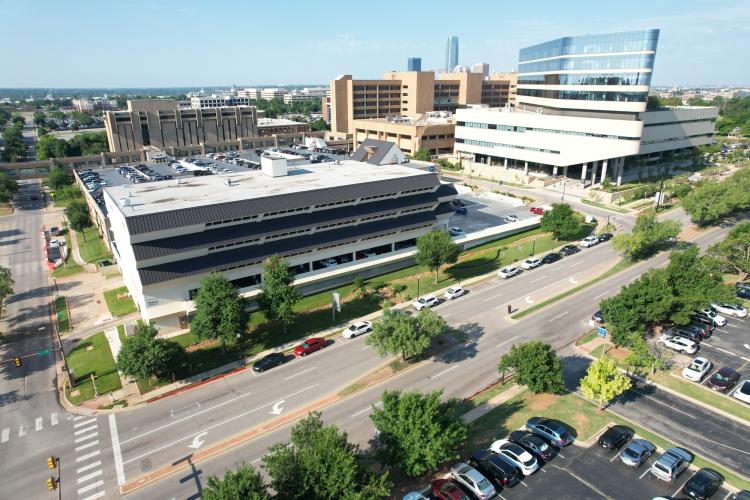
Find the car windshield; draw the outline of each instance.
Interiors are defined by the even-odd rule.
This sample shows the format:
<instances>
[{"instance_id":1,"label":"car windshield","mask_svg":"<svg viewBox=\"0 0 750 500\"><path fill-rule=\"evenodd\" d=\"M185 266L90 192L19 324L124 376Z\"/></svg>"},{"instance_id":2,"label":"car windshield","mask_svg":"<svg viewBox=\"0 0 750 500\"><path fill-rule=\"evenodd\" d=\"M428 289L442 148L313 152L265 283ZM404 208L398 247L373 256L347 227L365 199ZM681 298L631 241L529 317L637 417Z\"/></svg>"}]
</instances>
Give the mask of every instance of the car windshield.
<instances>
[{"instance_id":1,"label":"car windshield","mask_svg":"<svg viewBox=\"0 0 750 500\"><path fill-rule=\"evenodd\" d=\"M655 469L661 472L669 475L671 473L669 469L669 468L658 462L657 462L653 464L654 469Z\"/></svg>"},{"instance_id":2,"label":"car windshield","mask_svg":"<svg viewBox=\"0 0 750 500\"><path fill-rule=\"evenodd\" d=\"M692 363L688 368L691 370L696 371L700 371L702 368L702 364L696 363Z\"/></svg>"},{"instance_id":3,"label":"car windshield","mask_svg":"<svg viewBox=\"0 0 750 500\"><path fill-rule=\"evenodd\" d=\"M491 487L491 483L485 478L478 483L478 487L481 491L485 491Z\"/></svg>"},{"instance_id":4,"label":"car windshield","mask_svg":"<svg viewBox=\"0 0 750 500\"><path fill-rule=\"evenodd\" d=\"M637 459L640 455L640 453L633 449L629 448L628 448L623 451L623 455L624 455L630 458Z\"/></svg>"},{"instance_id":5,"label":"car windshield","mask_svg":"<svg viewBox=\"0 0 750 500\"><path fill-rule=\"evenodd\" d=\"M549 447L549 446L546 442L540 441L534 443L537 448L542 452L546 451Z\"/></svg>"},{"instance_id":6,"label":"car windshield","mask_svg":"<svg viewBox=\"0 0 750 500\"><path fill-rule=\"evenodd\" d=\"M728 381L729 379L729 377L725 375L720 372L717 372L715 375L716 380L721 381Z\"/></svg>"},{"instance_id":7,"label":"car windshield","mask_svg":"<svg viewBox=\"0 0 750 500\"><path fill-rule=\"evenodd\" d=\"M301 345L301 346L303 349L307 349L309 346L310 345L306 342L303 342Z\"/></svg>"}]
</instances>

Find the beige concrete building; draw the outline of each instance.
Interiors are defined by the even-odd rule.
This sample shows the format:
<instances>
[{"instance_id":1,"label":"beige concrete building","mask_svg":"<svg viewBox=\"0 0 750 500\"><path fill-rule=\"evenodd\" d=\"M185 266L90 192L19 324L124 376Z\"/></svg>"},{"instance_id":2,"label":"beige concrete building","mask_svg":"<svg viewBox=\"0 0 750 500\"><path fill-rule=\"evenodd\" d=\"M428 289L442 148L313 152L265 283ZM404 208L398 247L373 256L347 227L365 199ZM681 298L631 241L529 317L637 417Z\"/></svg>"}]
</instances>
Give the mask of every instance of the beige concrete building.
<instances>
[{"instance_id":1,"label":"beige concrete building","mask_svg":"<svg viewBox=\"0 0 750 500\"><path fill-rule=\"evenodd\" d=\"M454 138L455 122L452 118L421 115L421 117L396 117L352 120L354 130L353 137L354 149L358 148L367 139L373 139L395 143L405 154L413 154L422 149L428 150L432 155L452 153L454 144Z\"/></svg>"},{"instance_id":2,"label":"beige concrete building","mask_svg":"<svg viewBox=\"0 0 750 500\"><path fill-rule=\"evenodd\" d=\"M258 136L263 137L283 134L302 133L308 132L312 129L309 124L286 119L268 118L260 118L258 121Z\"/></svg>"},{"instance_id":3,"label":"beige concrete building","mask_svg":"<svg viewBox=\"0 0 750 500\"><path fill-rule=\"evenodd\" d=\"M110 152L135 151L150 147L165 151L177 156L188 154L197 147L210 148L221 148L226 145L235 144L243 139L258 136L256 107L250 106L239 106L202 109L179 109L176 101L170 100L151 99L145 100L128 101L128 109L124 111L109 111L104 114L104 118Z\"/></svg>"}]
</instances>

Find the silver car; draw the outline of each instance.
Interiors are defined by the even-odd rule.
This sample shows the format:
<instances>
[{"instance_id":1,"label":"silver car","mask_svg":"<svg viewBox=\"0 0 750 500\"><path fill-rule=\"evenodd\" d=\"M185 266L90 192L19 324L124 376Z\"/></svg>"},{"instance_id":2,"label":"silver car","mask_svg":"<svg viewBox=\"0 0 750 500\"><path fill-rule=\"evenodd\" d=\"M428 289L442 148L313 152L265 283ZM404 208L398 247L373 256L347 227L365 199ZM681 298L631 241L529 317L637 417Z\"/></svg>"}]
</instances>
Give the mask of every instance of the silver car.
<instances>
[{"instance_id":1,"label":"silver car","mask_svg":"<svg viewBox=\"0 0 750 500\"><path fill-rule=\"evenodd\" d=\"M668 448L661 457L653 463L650 470L651 474L659 479L670 482L674 482L681 473L688 468L692 457L687 451L679 448Z\"/></svg>"},{"instance_id":2,"label":"silver car","mask_svg":"<svg viewBox=\"0 0 750 500\"><path fill-rule=\"evenodd\" d=\"M646 461L655 452L656 448L653 444L646 440L642 439L632 439L620 455L621 461L626 465L633 467L638 467Z\"/></svg>"},{"instance_id":3,"label":"silver car","mask_svg":"<svg viewBox=\"0 0 750 500\"><path fill-rule=\"evenodd\" d=\"M488 499L496 496L496 490L489 480L477 470L465 463L460 462L451 467L451 476L458 482L465 487L478 499Z\"/></svg>"}]
</instances>

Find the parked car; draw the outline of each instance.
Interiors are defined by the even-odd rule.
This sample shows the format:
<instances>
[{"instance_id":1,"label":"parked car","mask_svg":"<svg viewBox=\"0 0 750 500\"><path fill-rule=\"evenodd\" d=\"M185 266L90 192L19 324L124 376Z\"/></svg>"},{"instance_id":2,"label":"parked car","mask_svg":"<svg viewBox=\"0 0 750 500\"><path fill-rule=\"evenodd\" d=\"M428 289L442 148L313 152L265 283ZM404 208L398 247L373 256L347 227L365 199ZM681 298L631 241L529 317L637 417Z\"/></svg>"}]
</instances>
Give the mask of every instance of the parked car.
<instances>
[{"instance_id":1,"label":"parked car","mask_svg":"<svg viewBox=\"0 0 750 500\"><path fill-rule=\"evenodd\" d=\"M735 292L736 296L736 297L747 300L750 300L750 288L742 288L738 287Z\"/></svg>"},{"instance_id":2,"label":"parked car","mask_svg":"<svg viewBox=\"0 0 750 500\"><path fill-rule=\"evenodd\" d=\"M526 431L513 431L509 436L509 440L517 444L527 450L541 462L546 462L550 460L554 457L555 453L554 449L549 444L546 440L536 435Z\"/></svg>"},{"instance_id":3,"label":"parked car","mask_svg":"<svg viewBox=\"0 0 750 500\"><path fill-rule=\"evenodd\" d=\"M603 316L601 310L598 310L593 314L591 318L595 321L599 323L603 323Z\"/></svg>"},{"instance_id":4,"label":"parked car","mask_svg":"<svg viewBox=\"0 0 750 500\"><path fill-rule=\"evenodd\" d=\"M561 259L561 255L560 254L555 252L553 252L546 254L542 259L542 263L544 264L548 264L553 263Z\"/></svg>"},{"instance_id":5,"label":"parked car","mask_svg":"<svg viewBox=\"0 0 750 500\"><path fill-rule=\"evenodd\" d=\"M504 219L506 223L510 223L517 222L519 219L516 215L512 214L507 214Z\"/></svg>"},{"instance_id":6,"label":"parked car","mask_svg":"<svg viewBox=\"0 0 750 500\"><path fill-rule=\"evenodd\" d=\"M431 488L432 494L436 499L443 500L470 500L468 496L464 492L457 484L450 480L446 479L442 479L433 481Z\"/></svg>"},{"instance_id":7,"label":"parked car","mask_svg":"<svg viewBox=\"0 0 750 500\"><path fill-rule=\"evenodd\" d=\"M566 245L564 246L559 250L559 254L563 256L569 256L574 254L580 251L580 250L576 245L570 244L571 245Z\"/></svg>"},{"instance_id":8,"label":"parked car","mask_svg":"<svg viewBox=\"0 0 750 500\"><path fill-rule=\"evenodd\" d=\"M680 448L669 448L653 463L650 469L651 474L657 478L665 481L672 482L686 469L689 467L692 457L688 452Z\"/></svg>"},{"instance_id":9,"label":"parked car","mask_svg":"<svg viewBox=\"0 0 750 500\"><path fill-rule=\"evenodd\" d=\"M331 267L336 266L338 265L338 261L336 259L332 258L328 258L320 261L321 265L324 267Z\"/></svg>"},{"instance_id":10,"label":"parked car","mask_svg":"<svg viewBox=\"0 0 750 500\"><path fill-rule=\"evenodd\" d=\"M588 248L596 245L600 242L596 236L588 236L581 240L580 245L585 248Z\"/></svg>"},{"instance_id":11,"label":"parked car","mask_svg":"<svg viewBox=\"0 0 750 500\"><path fill-rule=\"evenodd\" d=\"M460 199L458 198L454 198L451 202L454 206L461 207L465 207L465 203Z\"/></svg>"},{"instance_id":12,"label":"parked car","mask_svg":"<svg viewBox=\"0 0 750 500\"><path fill-rule=\"evenodd\" d=\"M285 362L285 355L282 353L270 353L257 361L253 363L252 367L253 371L258 372L263 372L269 369L280 365Z\"/></svg>"},{"instance_id":13,"label":"parked car","mask_svg":"<svg viewBox=\"0 0 750 500\"><path fill-rule=\"evenodd\" d=\"M537 461L527 450L517 444L512 442L507 439L501 439L493 442L490 447L490 450L519 469L525 477L532 474L540 467Z\"/></svg>"},{"instance_id":14,"label":"parked car","mask_svg":"<svg viewBox=\"0 0 750 500\"><path fill-rule=\"evenodd\" d=\"M413 303L412 307L418 311L419 311L426 307L430 308L438 305L439 301L435 295L427 295L418 299Z\"/></svg>"},{"instance_id":15,"label":"parked car","mask_svg":"<svg viewBox=\"0 0 750 500\"><path fill-rule=\"evenodd\" d=\"M692 362L683 369L682 374L684 378L697 382L701 382L704 377L711 369L713 363L702 357L695 357Z\"/></svg>"},{"instance_id":16,"label":"parked car","mask_svg":"<svg viewBox=\"0 0 750 500\"><path fill-rule=\"evenodd\" d=\"M486 499L494 497L497 494L495 488L487 478L477 470L465 463L460 462L451 467L451 475L455 481L462 485L478 499Z\"/></svg>"},{"instance_id":17,"label":"parked car","mask_svg":"<svg viewBox=\"0 0 750 500\"><path fill-rule=\"evenodd\" d=\"M737 371L729 367L723 367L718 370L708 379L707 384L708 386L717 391L726 393L739 381L740 375Z\"/></svg>"},{"instance_id":18,"label":"parked car","mask_svg":"<svg viewBox=\"0 0 750 500\"><path fill-rule=\"evenodd\" d=\"M606 430L598 439L598 444L606 449L616 451L620 449L623 445L629 441L633 433L626 427L619 425L613 425Z\"/></svg>"},{"instance_id":19,"label":"parked car","mask_svg":"<svg viewBox=\"0 0 750 500\"><path fill-rule=\"evenodd\" d=\"M529 211L533 214L535 215L539 215L540 216L544 214L544 210L540 207L531 207Z\"/></svg>"},{"instance_id":20,"label":"parked car","mask_svg":"<svg viewBox=\"0 0 750 500\"><path fill-rule=\"evenodd\" d=\"M664 334L671 336L676 336L685 338L690 340L696 343L698 343L702 340L702 336L699 332L688 329L681 326L674 326L664 330Z\"/></svg>"},{"instance_id":21,"label":"parked car","mask_svg":"<svg viewBox=\"0 0 750 500\"><path fill-rule=\"evenodd\" d=\"M712 307L719 313L728 315L733 316L739 318L743 318L747 317L748 313L746 309L742 305L738 304L722 303L711 303Z\"/></svg>"},{"instance_id":22,"label":"parked car","mask_svg":"<svg viewBox=\"0 0 750 500\"><path fill-rule=\"evenodd\" d=\"M59 236L62 234L59 227L57 226L51 226L49 230L50 236Z\"/></svg>"},{"instance_id":23,"label":"parked car","mask_svg":"<svg viewBox=\"0 0 750 500\"><path fill-rule=\"evenodd\" d=\"M722 327L726 325L727 321L725 317L718 314L716 310L711 307L705 309L696 313L696 317L703 315L711 318L718 327Z\"/></svg>"},{"instance_id":24,"label":"parked car","mask_svg":"<svg viewBox=\"0 0 750 500\"><path fill-rule=\"evenodd\" d=\"M350 339L365 333L372 331L372 323L369 321L359 321L350 325L346 328L342 334L343 338Z\"/></svg>"},{"instance_id":25,"label":"parked car","mask_svg":"<svg viewBox=\"0 0 750 500\"><path fill-rule=\"evenodd\" d=\"M495 483L499 487L511 487L517 484L520 480L520 476L518 470L507 462L489 450L480 450L473 452L469 460L469 464Z\"/></svg>"},{"instance_id":26,"label":"parked car","mask_svg":"<svg viewBox=\"0 0 750 500\"><path fill-rule=\"evenodd\" d=\"M454 237L459 236L465 236L465 233L463 229L459 227L449 227L449 234Z\"/></svg>"},{"instance_id":27,"label":"parked car","mask_svg":"<svg viewBox=\"0 0 750 500\"><path fill-rule=\"evenodd\" d=\"M677 336L671 336L663 334L659 337L659 341L663 343L667 347L676 351L688 354L693 354L697 352L698 348L696 343L686 338Z\"/></svg>"},{"instance_id":28,"label":"parked car","mask_svg":"<svg viewBox=\"0 0 750 500\"><path fill-rule=\"evenodd\" d=\"M319 337L314 337L306 340L301 344L296 347L294 353L298 356L305 356L312 353L317 351L324 347L326 343L326 339Z\"/></svg>"},{"instance_id":29,"label":"parked car","mask_svg":"<svg viewBox=\"0 0 750 500\"><path fill-rule=\"evenodd\" d=\"M517 267L511 266L507 266L503 268L498 272L498 277L503 279L507 279L516 275L519 274L519 270Z\"/></svg>"},{"instance_id":30,"label":"parked car","mask_svg":"<svg viewBox=\"0 0 750 500\"><path fill-rule=\"evenodd\" d=\"M690 325L699 326L702 328L706 328L710 335L716 327L714 320L710 317L702 314L698 315L699 314L691 316L690 321L691 319Z\"/></svg>"},{"instance_id":31,"label":"parked car","mask_svg":"<svg viewBox=\"0 0 750 500\"><path fill-rule=\"evenodd\" d=\"M530 257L525 260L521 265L521 267L525 270L530 270L537 267L541 266L542 263L540 259L535 257Z\"/></svg>"},{"instance_id":32,"label":"parked car","mask_svg":"<svg viewBox=\"0 0 750 500\"><path fill-rule=\"evenodd\" d=\"M460 207L455 207L454 213L457 215L467 215L468 212L466 208L464 207L458 206Z\"/></svg>"},{"instance_id":33,"label":"parked car","mask_svg":"<svg viewBox=\"0 0 750 500\"><path fill-rule=\"evenodd\" d=\"M574 439L564 425L558 421L541 417L533 417L528 419L525 426L527 430L545 439L554 446L561 448L573 443Z\"/></svg>"},{"instance_id":34,"label":"parked car","mask_svg":"<svg viewBox=\"0 0 750 500\"><path fill-rule=\"evenodd\" d=\"M446 291L444 295L445 299L450 300L462 296L466 291L460 286L456 285L456 286L449 287Z\"/></svg>"},{"instance_id":35,"label":"parked car","mask_svg":"<svg viewBox=\"0 0 750 500\"><path fill-rule=\"evenodd\" d=\"M709 498L716 493L723 484L724 478L717 472L709 468L702 468L689 479L682 488L682 492L690 498L698 500L704 500Z\"/></svg>"},{"instance_id":36,"label":"parked car","mask_svg":"<svg viewBox=\"0 0 750 500\"><path fill-rule=\"evenodd\" d=\"M732 395L737 399L746 403L750 404L750 380L744 380L739 383L737 388Z\"/></svg>"},{"instance_id":37,"label":"parked car","mask_svg":"<svg viewBox=\"0 0 750 500\"><path fill-rule=\"evenodd\" d=\"M649 459L652 454L656 451L656 447L651 443L644 439L632 439L620 455L621 461L626 465L633 467L638 467Z\"/></svg>"},{"instance_id":38,"label":"parked car","mask_svg":"<svg viewBox=\"0 0 750 500\"><path fill-rule=\"evenodd\" d=\"M408 492L403 498L403 500L427 500L429 499L422 494L423 493L417 492Z\"/></svg>"},{"instance_id":39,"label":"parked car","mask_svg":"<svg viewBox=\"0 0 750 500\"><path fill-rule=\"evenodd\" d=\"M706 338L710 337L715 327L706 325L702 323L692 321L686 325L683 325L682 328L697 332L702 338Z\"/></svg>"},{"instance_id":40,"label":"parked car","mask_svg":"<svg viewBox=\"0 0 750 500\"><path fill-rule=\"evenodd\" d=\"M613 234L608 232L606 232L599 235L598 236L598 240L600 243L608 241L613 237Z\"/></svg>"}]
</instances>

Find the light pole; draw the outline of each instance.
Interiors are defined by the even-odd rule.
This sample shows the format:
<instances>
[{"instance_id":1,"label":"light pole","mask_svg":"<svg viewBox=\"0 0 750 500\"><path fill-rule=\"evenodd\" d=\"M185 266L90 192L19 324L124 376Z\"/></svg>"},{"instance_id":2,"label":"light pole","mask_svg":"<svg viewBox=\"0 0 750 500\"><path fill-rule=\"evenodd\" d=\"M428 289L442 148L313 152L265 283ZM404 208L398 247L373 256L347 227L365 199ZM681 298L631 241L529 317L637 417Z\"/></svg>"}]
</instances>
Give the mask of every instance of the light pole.
<instances>
[{"instance_id":1,"label":"light pole","mask_svg":"<svg viewBox=\"0 0 750 500\"><path fill-rule=\"evenodd\" d=\"M663 190L664 182L665 178L663 176L661 179L659 192L657 196L655 212L658 213L659 208L661 201L663 198Z\"/></svg>"},{"instance_id":2,"label":"light pole","mask_svg":"<svg viewBox=\"0 0 750 500\"><path fill-rule=\"evenodd\" d=\"M563 181L563 187L561 199L561 202L564 201L565 191L567 182L567 178L566 177Z\"/></svg>"}]
</instances>

